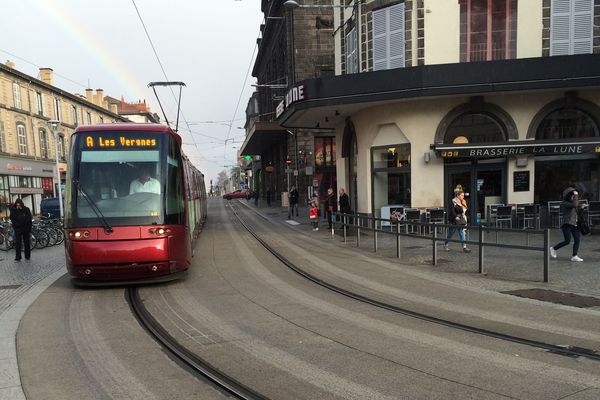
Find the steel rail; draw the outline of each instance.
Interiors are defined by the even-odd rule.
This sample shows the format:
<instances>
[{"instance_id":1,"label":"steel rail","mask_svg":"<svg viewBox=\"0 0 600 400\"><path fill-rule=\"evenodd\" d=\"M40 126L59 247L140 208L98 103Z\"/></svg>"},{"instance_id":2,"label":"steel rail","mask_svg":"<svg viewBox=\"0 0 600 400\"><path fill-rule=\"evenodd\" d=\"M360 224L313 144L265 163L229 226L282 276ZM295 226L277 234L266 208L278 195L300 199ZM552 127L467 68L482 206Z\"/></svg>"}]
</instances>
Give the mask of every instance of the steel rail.
<instances>
[{"instance_id":1,"label":"steel rail","mask_svg":"<svg viewBox=\"0 0 600 400\"><path fill-rule=\"evenodd\" d=\"M559 354L564 356L585 358L596 361L600 361L600 354L590 349L583 349L573 346L561 346L521 337L493 331L440 318L396 306L386 303L355 293L323 280L311 274L300 268L276 250L250 228L239 215L235 209L231 207L234 214L247 231L266 249L287 267L301 276L318 285L352 299L380 308L400 314L432 323L476 334L523 345L542 349L552 353Z\"/></svg>"},{"instance_id":2,"label":"steel rail","mask_svg":"<svg viewBox=\"0 0 600 400\"><path fill-rule=\"evenodd\" d=\"M127 287L125 295L127 300L134 315L143 328L148 331L153 338L170 354L182 362L196 374L205 379L227 393L239 399L250 400L266 400L268 398L256 392L215 368L184 347L174 338L159 324L145 307L139 295L137 287Z\"/></svg>"}]
</instances>

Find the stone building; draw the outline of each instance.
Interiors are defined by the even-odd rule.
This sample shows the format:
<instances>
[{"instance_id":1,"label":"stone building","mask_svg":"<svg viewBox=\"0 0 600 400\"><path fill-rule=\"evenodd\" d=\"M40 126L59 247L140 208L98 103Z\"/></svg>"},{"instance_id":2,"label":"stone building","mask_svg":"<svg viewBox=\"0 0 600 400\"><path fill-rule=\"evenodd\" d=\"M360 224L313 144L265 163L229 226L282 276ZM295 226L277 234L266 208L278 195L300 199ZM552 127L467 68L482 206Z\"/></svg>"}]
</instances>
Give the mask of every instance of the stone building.
<instances>
[{"instance_id":1,"label":"stone building","mask_svg":"<svg viewBox=\"0 0 600 400\"><path fill-rule=\"evenodd\" d=\"M241 156L252 156L252 162L246 167L251 189L259 191L263 198L269 189L272 197L276 201L288 188L288 176L290 186L296 186L300 194L300 202L305 202L314 191L319 191L324 196L327 188L336 186L335 153L335 135L332 129L323 130L315 125L301 129L286 129L277 122L277 109L287 96L296 96L290 91L297 81L334 75L333 10L325 0L315 0L314 4L326 6L322 8L292 10L283 6L284 0L262 0L261 9L266 18L260 28L261 36L258 40L258 52L252 73L256 80L256 92L249 101L247 109L246 138L239 152Z\"/></svg>"},{"instance_id":2,"label":"stone building","mask_svg":"<svg viewBox=\"0 0 600 400\"><path fill-rule=\"evenodd\" d=\"M55 164L55 136L48 126L48 120L57 120L61 121L58 137L58 149L59 167L64 181L70 144L70 137L76 126L81 125L127 121L127 119L117 114L117 108L113 106L109 107L104 98L103 90L86 89L85 96L69 93L55 86L53 82L53 70L49 68L40 68L39 79L25 74L17 70L14 63L7 61L4 65L0 64L0 218L8 215L8 205L20 196L33 213L39 213L42 198L55 196L56 173Z\"/></svg>"},{"instance_id":3,"label":"stone building","mask_svg":"<svg viewBox=\"0 0 600 400\"><path fill-rule=\"evenodd\" d=\"M336 76L296 82L295 87L302 90L303 96L288 103L277 121L290 130L318 126L335 129L338 186L347 186L358 211L378 215L391 205L424 209L446 206L458 184L468 193L470 219L491 219L492 205L535 203L547 210L549 202L560 200L563 188L575 184L589 201L600 198L600 65L600 0L367 0L337 1L333 3L341 7L334 12Z\"/></svg>"}]
</instances>

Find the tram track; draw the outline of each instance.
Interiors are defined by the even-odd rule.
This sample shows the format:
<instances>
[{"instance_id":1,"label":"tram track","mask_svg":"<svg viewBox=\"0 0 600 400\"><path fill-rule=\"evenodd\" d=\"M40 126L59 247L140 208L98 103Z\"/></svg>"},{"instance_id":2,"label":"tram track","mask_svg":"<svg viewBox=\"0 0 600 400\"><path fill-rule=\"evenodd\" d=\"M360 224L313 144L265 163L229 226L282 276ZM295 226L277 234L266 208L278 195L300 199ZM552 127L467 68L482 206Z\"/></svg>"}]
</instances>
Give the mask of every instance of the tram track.
<instances>
[{"instance_id":1,"label":"tram track","mask_svg":"<svg viewBox=\"0 0 600 400\"><path fill-rule=\"evenodd\" d=\"M266 400L268 398L254 391L211 365L183 346L162 327L145 307L139 295L138 287L128 287L125 293L126 299L135 317L145 330L171 355L198 376L199 379L207 380L214 385L228 394L240 399L247 400Z\"/></svg>"},{"instance_id":2,"label":"tram track","mask_svg":"<svg viewBox=\"0 0 600 400\"><path fill-rule=\"evenodd\" d=\"M235 208L231 206L233 213L245 229L270 253L288 268L304 278L322 287L357 301L396 313L438 325L479 335L544 350L551 353L574 358L583 358L595 361L600 361L600 354L592 350L571 346L563 346L494 331L441 318L429 315L380 301L343 288L320 278L306 271L295 264L279 252L265 240L257 234L239 214Z\"/></svg>"}]
</instances>

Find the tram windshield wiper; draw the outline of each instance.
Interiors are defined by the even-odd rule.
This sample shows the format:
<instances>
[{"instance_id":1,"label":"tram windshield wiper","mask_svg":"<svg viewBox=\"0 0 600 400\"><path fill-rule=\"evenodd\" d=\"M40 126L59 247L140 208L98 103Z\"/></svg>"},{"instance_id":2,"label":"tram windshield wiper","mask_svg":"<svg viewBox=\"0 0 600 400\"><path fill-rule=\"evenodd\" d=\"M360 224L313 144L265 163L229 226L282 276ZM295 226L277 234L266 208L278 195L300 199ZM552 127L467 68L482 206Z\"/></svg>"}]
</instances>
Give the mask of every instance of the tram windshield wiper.
<instances>
[{"instance_id":1,"label":"tram windshield wiper","mask_svg":"<svg viewBox=\"0 0 600 400\"><path fill-rule=\"evenodd\" d=\"M113 228L109 225L104 216L93 200L89 196L78 180L76 179L75 184L78 190L82 195L82 196L87 202L98 218L102 221L105 232L109 233L113 232Z\"/></svg>"}]
</instances>

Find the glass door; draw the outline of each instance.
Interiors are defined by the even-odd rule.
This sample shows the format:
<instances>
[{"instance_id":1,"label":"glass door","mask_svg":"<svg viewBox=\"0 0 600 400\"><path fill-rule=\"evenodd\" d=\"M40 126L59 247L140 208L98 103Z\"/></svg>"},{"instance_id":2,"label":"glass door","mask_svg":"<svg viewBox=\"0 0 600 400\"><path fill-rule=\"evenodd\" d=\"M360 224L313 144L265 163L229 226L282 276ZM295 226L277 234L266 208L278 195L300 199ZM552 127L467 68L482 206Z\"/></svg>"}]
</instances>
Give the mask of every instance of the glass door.
<instances>
[{"instance_id":1,"label":"glass door","mask_svg":"<svg viewBox=\"0 0 600 400\"><path fill-rule=\"evenodd\" d=\"M468 207L467 214L470 223L474 223L476 220L477 213L481 213L481 220L485 221L487 217L486 212L488 205L495 204L504 204L506 196L506 167L504 163L495 163L493 164L475 164L445 167L446 180L445 189L445 207L448 207L454 195L454 190L460 186L465 194L465 198Z\"/></svg>"}]
</instances>

